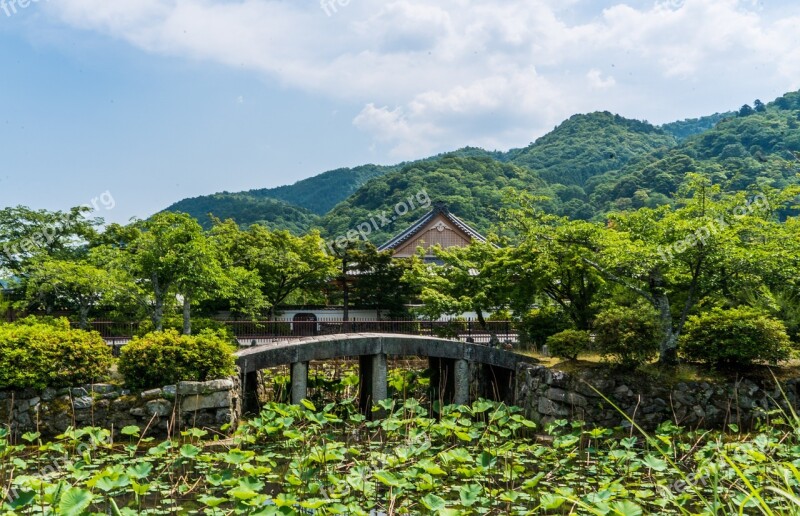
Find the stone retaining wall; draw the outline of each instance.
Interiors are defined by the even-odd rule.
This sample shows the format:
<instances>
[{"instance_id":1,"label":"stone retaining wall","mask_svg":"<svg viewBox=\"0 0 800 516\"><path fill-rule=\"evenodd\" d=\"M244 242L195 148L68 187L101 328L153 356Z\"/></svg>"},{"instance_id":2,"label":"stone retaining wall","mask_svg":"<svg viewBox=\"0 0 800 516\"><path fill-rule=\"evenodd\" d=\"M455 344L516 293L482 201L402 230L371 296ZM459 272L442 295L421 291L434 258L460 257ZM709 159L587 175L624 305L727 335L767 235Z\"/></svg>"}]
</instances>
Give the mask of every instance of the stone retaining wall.
<instances>
[{"instance_id":1,"label":"stone retaining wall","mask_svg":"<svg viewBox=\"0 0 800 516\"><path fill-rule=\"evenodd\" d=\"M228 424L235 425L241 417L241 390L238 376L206 382L185 382L139 393L133 393L123 387L107 384L96 384L60 390L49 389L39 392L31 390L15 391L0 391L0 425L10 429L14 435L38 431L48 438L61 433L69 427L99 426L117 432L125 426L136 425L143 429L148 428L148 435L161 436L192 427L220 430L222 426Z\"/></svg>"},{"instance_id":2,"label":"stone retaining wall","mask_svg":"<svg viewBox=\"0 0 800 516\"><path fill-rule=\"evenodd\" d=\"M581 420L593 425L606 427L631 426L625 417L590 387L595 388L640 425L650 430L667 420L681 426L692 428L723 428L730 424L737 424L743 430L750 429L758 419L764 421L781 415L772 412L780 408L786 410L790 402L797 412L800 407L800 378L784 382L782 392L773 381L763 381L744 379L722 383L696 382L678 382L671 386L657 383L644 377L618 374L602 368L581 371L575 375L538 365L520 364L517 369L515 403L526 411L527 418L544 423L558 419Z\"/></svg>"}]
</instances>

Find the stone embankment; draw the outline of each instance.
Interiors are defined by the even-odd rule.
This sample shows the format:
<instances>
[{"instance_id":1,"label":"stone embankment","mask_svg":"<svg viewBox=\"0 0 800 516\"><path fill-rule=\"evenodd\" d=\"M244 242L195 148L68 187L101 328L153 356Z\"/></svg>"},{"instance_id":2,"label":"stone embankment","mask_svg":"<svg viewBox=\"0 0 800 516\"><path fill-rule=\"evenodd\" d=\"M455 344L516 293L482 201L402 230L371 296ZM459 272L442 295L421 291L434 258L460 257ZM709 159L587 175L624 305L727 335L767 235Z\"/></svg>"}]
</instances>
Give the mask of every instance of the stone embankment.
<instances>
[{"instance_id":1,"label":"stone embankment","mask_svg":"<svg viewBox=\"0 0 800 516\"><path fill-rule=\"evenodd\" d=\"M773 380L753 380L744 378L725 382L683 381L668 385L642 377L617 373L603 368L588 369L575 373L567 373L540 365L520 364L517 369L515 403L524 409L529 418L544 423L558 419L581 420L593 425L608 427L630 426L627 416L646 429L653 429L666 420L688 428L725 428L730 424L736 424L743 430L752 428L756 421L765 421L790 414L789 403L796 411L800 406L800 379L792 379L784 382L780 388Z\"/></svg>"},{"instance_id":2,"label":"stone embankment","mask_svg":"<svg viewBox=\"0 0 800 516\"><path fill-rule=\"evenodd\" d=\"M186 428L194 427L218 430L227 424L236 424L241 416L241 390L238 376L206 382L183 382L161 388L135 393L122 387L109 384L95 384L57 390L53 389L12 391L0 391L0 425L9 428L13 434L18 435L27 432L40 432L46 436L53 436L63 432L69 427L97 426L118 431L126 426L135 425L148 430L148 435L161 436L175 433Z\"/></svg>"}]
</instances>

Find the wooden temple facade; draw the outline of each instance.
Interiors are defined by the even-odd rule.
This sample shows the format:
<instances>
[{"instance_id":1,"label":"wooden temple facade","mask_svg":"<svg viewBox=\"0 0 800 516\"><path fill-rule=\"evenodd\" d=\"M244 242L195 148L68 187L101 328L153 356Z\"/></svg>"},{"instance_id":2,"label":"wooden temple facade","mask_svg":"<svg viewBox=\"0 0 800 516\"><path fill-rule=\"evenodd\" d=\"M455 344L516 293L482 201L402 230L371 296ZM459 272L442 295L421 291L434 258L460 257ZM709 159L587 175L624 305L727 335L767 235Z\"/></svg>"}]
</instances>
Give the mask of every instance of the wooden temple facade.
<instances>
[{"instance_id":1,"label":"wooden temple facade","mask_svg":"<svg viewBox=\"0 0 800 516\"><path fill-rule=\"evenodd\" d=\"M431 211L415 222L407 229L379 247L379 251L392 251L395 258L407 258L415 255L421 246L426 252L425 257L426 261L436 261L432 248L439 246L444 249L455 247L467 247L472 241L486 242L485 238L466 223L450 212L447 206L442 203L435 203Z\"/></svg>"}]
</instances>

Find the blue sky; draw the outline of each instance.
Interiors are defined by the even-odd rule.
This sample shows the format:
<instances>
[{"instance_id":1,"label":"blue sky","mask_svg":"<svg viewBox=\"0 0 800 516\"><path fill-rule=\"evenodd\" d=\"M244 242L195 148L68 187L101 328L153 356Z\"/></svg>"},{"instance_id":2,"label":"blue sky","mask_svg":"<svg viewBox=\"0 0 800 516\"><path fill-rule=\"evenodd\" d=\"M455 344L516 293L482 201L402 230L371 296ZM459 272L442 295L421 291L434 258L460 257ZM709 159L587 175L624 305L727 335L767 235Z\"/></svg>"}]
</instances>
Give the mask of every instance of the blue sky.
<instances>
[{"instance_id":1,"label":"blue sky","mask_svg":"<svg viewBox=\"0 0 800 516\"><path fill-rule=\"evenodd\" d=\"M184 197L286 184L339 166L398 162L470 145L503 150L526 145L575 112L606 110L658 123L732 109L758 98L765 101L800 87L800 7L798 3L742 0L595 1L583 0L439 0L387 0L41 0L28 4L0 2L0 207L19 204L56 210L87 203L106 191L114 195L114 209L97 212L112 222L147 216Z\"/></svg>"}]
</instances>

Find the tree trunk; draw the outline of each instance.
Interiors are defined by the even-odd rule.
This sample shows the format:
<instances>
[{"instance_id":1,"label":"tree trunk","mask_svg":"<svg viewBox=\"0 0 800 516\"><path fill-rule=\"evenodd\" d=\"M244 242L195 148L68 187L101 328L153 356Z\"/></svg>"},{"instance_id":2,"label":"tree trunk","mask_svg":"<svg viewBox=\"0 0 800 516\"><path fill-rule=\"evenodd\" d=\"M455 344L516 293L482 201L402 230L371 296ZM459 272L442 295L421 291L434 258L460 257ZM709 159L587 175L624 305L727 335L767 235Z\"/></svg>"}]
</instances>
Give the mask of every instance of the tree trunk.
<instances>
[{"instance_id":1,"label":"tree trunk","mask_svg":"<svg viewBox=\"0 0 800 516\"><path fill-rule=\"evenodd\" d=\"M480 308L475 309L479 323L484 331L488 331L488 328L487 323Z\"/></svg>"},{"instance_id":2,"label":"tree trunk","mask_svg":"<svg viewBox=\"0 0 800 516\"><path fill-rule=\"evenodd\" d=\"M164 303L163 294L159 291L157 291L154 296L154 304L152 313L151 318L155 331L163 331Z\"/></svg>"},{"instance_id":3,"label":"tree trunk","mask_svg":"<svg viewBox=\"0 0 800 516\"><path fill-rule=\"evenodd\" d=\"M154 326L155 331L163 331L163 324L164 304L162 299L156 299L152 317L152 321Z\"/></svg>"},{"instance_id":4,"label":"tree trunk","mask_svg":"<svg viewBox=\"0 0 800 516\"><path fill-rule=\"evenodd\" d=\"M658 310L662 333L662 339L660 345L659 364L666 366L673 366L677 364L677 336L674 331L670 304L669 300L664 293L655 298L656 304L655 308Z\"/></svg>"},{"instance_id":5,"label":"tree trunk","mask_svg":"<svg viewBox=\"0 0 800 516\"><path fill-rule=\"evenodd\" d=\"M153 287L154 303L153 310L151 314L151 318L155 331L163 331L163 324L165 296L165 292L161 287L157 276L153 273L151 280Z\"/></svg>"},{"instance_id":6,"label":"tree trunk","mask_svg":"<svg viewBox=\"0 0 800 516\"><path fill-rule=\"evenodd\" d=\"M79 328L83 330L87 330L89 326L88 323L88 318L89 308L86 306L79 306Z\"/></svg>"},{"instance_id":7,"label":"tree trunk","mask_svg":"<svg viewBox=\"0 0 800 516\"><path fill-rule=\"evenodd\" d=\"M191 324L191 300L189 295L185 293L183 300L183 335L191 335L192 331Z\"/></svg>"}]
</instances>

